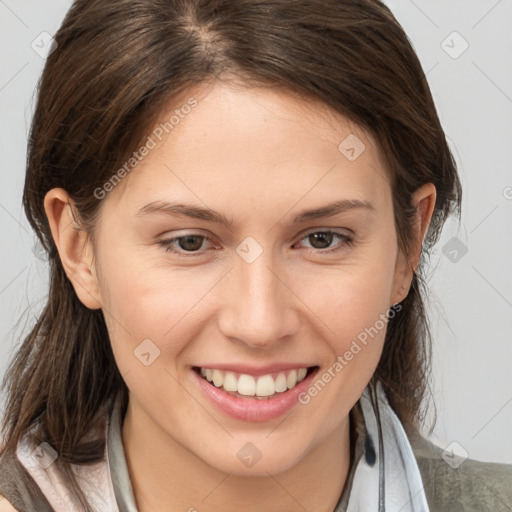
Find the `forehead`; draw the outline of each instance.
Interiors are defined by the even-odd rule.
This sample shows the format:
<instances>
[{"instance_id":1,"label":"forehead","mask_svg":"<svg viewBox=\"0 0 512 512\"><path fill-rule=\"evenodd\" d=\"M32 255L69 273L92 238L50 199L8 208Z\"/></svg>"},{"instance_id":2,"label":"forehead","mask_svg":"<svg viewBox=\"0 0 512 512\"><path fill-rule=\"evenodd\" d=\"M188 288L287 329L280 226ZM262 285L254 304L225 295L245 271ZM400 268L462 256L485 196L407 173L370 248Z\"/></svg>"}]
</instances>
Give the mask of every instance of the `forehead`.
<instances>
[{"instance_id":1,"label":"forehead","mask_svg":"<svg viewBox=\"0 0 512 512\"><path fill-rule=\"evenodd\" d=\"M144 142L151 147L107 197L112 206L133 211L154 200L191 200L224 209L239 206L265 209L273 205L290 208L299 201L315 201L334 197L367 200L383 205L389 198L389 184L386 171L374 138L365 130L320 102L303 98L283 88L247 87L216 83L191 88L174 97L161 112L152 131Z\"/></svg>"}]
</instances>

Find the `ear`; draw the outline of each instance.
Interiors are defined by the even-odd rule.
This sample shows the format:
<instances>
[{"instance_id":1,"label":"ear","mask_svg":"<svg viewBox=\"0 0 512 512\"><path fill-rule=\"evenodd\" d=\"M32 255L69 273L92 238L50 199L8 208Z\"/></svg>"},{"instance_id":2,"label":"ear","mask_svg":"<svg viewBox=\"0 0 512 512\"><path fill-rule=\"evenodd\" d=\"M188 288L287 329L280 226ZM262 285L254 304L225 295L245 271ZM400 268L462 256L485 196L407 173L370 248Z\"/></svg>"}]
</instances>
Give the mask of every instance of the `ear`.
<instances>
[{"instance_id":1,"label":"ear","mask_svg":"<svg viewBox=\"0 0 512 512\"><path fill-rule=\"evenodd\" d=\"M94 259L92 244L86 232L79 225L74 214L73 204L66 190L59 188L54 188L47 193L44 200L44 207L49 223L53 239L57 249L66 274L72 284L79 299L88 309L97 309L101 307L99 287L93 265Z\"/></svg>"},{"instance_id":2,"label":"ear","mask_svg":"<svg viewBox=\"0 0 512 512\"><path fill-rule=\"evenodd\" d=\"M426 183L417 189L412 196L411 205L416 209L412 237L408 259L401 249L399 251L395 271L392 299L390 306L404 300L408 294L412 281L420 260L423 242L434 211L436 200L436 187L431 183Z\"/></svg>"}]
</instances>

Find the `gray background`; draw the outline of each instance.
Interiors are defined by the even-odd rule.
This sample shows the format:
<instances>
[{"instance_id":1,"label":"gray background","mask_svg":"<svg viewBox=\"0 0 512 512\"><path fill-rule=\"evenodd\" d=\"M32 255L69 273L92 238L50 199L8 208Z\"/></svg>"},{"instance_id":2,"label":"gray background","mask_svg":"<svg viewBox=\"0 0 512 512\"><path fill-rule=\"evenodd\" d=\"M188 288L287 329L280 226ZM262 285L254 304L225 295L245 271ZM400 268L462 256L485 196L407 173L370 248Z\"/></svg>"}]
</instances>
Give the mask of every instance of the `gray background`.
<instances>
[{"instance_id":1,"label":"gray background","mask_svg":"<svg viewBox=\"0 0 512 512\"><path fill-rule=\"evenodd\" d=\"M443 125L458 163L464 190L462 223L448 221L437 251L432 258L430 311L434 338L434 394L438 417L432 440L460 455L482 460L512 463L512 222L512 0L435 0L388 0L388 4L411 39L426 72ZM67 0L44 2L37 0L0 0L0 145L0 333L0 377L4 374L9 358L43 306L48 283L46 263L37 257L36 241L21 208L27 134L33 109L34 89L45 61L30 45L41 40L41 32L55 33L71 2Z\"/></svg>"}]
</instances>

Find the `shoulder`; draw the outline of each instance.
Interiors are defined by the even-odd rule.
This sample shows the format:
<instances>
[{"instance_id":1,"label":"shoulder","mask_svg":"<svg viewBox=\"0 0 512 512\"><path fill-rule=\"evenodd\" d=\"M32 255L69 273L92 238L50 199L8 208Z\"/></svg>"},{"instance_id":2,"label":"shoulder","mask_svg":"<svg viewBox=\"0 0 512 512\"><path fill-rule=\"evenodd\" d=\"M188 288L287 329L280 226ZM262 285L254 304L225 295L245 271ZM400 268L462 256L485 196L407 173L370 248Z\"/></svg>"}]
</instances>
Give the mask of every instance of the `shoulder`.
<instances>
[{"instance_id":1,"label":"shoulder","mask_svg":"<svg viewBox=\"0 0 512 512\"><path fill-rule=\"evenodd\" d=\"M18 512L8 500L0 492L0 512ZM0 460L1 462L1 457L5 446L3 442L0 442Z\"/></svg>"},{"instance_id":2,"label":"shoulder","mask_svg":"<svg viewBox=\"0 0 512 512\"><path fill-rule=\"evenodd\" d=\"M485 462L456 456L418 435L411 438L411 444L421 475L427 500L432 512L445 512L496 510L504 510L512 501L512 465L508 464Z\"/></svg>"},{"instance_id":3,"label":"shoulder","mask_svg":"<svg viewBox=\"0 0 512 512\"><path fill-rule=\"evenodd\" d=\"M11 512L15 511L32 512L50 512L52 509L45 496L17 458L16 454L11 451L4 450L0 455L0 512Z\"/></svg>"}]
</instances>

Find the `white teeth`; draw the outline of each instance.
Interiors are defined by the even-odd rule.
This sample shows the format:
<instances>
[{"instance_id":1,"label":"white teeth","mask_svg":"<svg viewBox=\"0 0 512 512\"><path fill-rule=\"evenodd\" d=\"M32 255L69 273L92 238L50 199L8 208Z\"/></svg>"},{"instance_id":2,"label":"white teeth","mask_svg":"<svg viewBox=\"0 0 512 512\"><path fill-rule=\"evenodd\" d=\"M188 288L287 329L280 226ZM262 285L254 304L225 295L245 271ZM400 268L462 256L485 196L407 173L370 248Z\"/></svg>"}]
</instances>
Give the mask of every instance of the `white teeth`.
<instances>
[{"instance_id":1,"label":"white teeth","mask_svg":"<svg viewBox=\"0 0 512 512\"><path fill-rule=\"evenodd\" d=\"M298 382L302 381L305 377L307 373L307 368L294 369L289 372L287 377L285 372L280 372L275 379L269 374L257 377L246 374L240 374L238 378L234 372L227 372L217 369L210 369L200 368L200 374L215 386L223 389L229 392L237 392L242 395L249 396L267 397L275 394L284 392L296 386Z\"/></svg>"},{"instance_id":2,"label":"white teeth","mask_svg":"<svg viewBox=\"0 0 512 512\"><path fill-rule=\"evenodd\" d=\"M288 389L290 389L294 387L296 385L297 381L297 372L296 370L292 370L289 374L287 378L287 385Z\"/></svg>"},{"instance_id":3,"label":"white teeth","mask_svg":"<svg viewBox=\"0 0 512 512\"><path fill-rule=\"evenodd\" d=\"M239 391L238 390L238 380L233 372L226 372L225 376L224 377L224 381L223 386L226 391L235 392Z\"/></svg>"},{"instance_id":4,"label":"white teeth","mask_svg":"<svg viewBox=\"0 0 512 512\"><path fill-rule=\"evenodd\" d=\"M256 396L272 396L275 392L275 384L274 380L271 375L266 375L258 378L256 386Z\"/></svg>"},{"instance_id":5,"label":"white teeth","mask_svg":"<svg viewBox=\"0 0 512 512\"><path fill-rule=\"evenodd\" d=\"M246 374L241 374L238 380L238 393L248 396L254 396L256 393L256 383L254 377Z\"/></svg>"},{"instance_id":6,"label":"white teeth","mask_svg":"<svg viewBox=\"0 0 512 512\"><path fill-rule=\"evenodd\" d=\"M214 369L212 373L212 377L213 383L216 387L219 387L223 385L223 381L224 379L222 372L220 370Z\"/></svg>"},{"instance_id":7,"label":"white teeth","mask_svg":"<svg viewBox=\"0 0 512 512\"><path fill-rule=\"evenodd\" d=\"M284 373L280 373L277 378L275 382L275 391L278 392L283 392L287 390L286 377Z\"/></svg>"}]
</instances>

